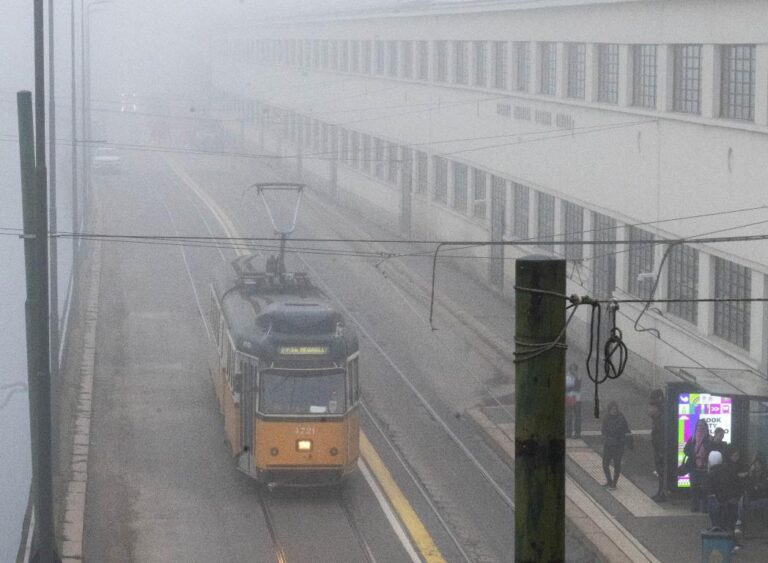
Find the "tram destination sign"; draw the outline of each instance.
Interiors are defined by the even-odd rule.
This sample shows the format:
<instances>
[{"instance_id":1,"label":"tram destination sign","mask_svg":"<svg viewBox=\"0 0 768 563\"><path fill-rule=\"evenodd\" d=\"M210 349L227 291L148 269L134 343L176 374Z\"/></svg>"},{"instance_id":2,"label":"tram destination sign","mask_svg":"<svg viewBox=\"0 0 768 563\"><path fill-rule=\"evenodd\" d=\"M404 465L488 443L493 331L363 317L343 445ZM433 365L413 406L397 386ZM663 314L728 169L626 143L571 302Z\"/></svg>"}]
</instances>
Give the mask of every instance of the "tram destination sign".
<instances>
[{"instance_id":1,"label":"tram destination sign","mask_svg":"<svg viewBox=\"0 0 768 563\"><path fill-rule=\"evenodd\" d=\"M278 353L282 355L296 356L311 355L323 355L328 353L328 346L283 346L278 348Z\"/></svg>"}]
</instances>

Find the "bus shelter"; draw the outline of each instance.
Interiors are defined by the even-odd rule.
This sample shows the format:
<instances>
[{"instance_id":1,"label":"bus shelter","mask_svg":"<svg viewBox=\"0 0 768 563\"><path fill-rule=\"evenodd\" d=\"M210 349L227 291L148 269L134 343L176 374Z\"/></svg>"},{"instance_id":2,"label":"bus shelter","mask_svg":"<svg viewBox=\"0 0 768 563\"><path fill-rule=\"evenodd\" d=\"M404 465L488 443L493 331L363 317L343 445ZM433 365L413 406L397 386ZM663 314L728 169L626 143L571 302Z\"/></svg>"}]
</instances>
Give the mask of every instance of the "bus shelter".
<instances>
[{"instance_id":1,"label":"bus shelter","mask_svg":"<svg viewBox=\"0 0 768 563\"><path fill-rule=\"evenodd\" d=\"M768 377L755 371L694 367L668 367L677 376L676 380L666 384L665 395L665 445L667 490L679 494L687 494L690 488L690 475L677 475L677 469L684 459L684 446L693 433L698 421L702 419L707 422L710 434L714 434L715 428L722 428L725 433L724 441L738 448L743 460L750 461L758 451L768 458Z\"/></svg>"}]
</instances>

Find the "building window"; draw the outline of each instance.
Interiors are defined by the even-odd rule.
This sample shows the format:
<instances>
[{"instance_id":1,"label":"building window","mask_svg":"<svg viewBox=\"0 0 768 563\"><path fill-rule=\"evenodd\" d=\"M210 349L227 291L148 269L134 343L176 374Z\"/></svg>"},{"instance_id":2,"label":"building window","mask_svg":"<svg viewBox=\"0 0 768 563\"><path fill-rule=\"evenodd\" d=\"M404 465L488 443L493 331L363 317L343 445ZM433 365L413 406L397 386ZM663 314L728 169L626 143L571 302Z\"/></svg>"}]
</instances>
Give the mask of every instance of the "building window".
<instances>
[{"instance_id":1,"label":"building window","mask_svg":"<svg viewBox=\"0 0 768 563\"><path fill-rule=\"evenodd\" d=\"M321 43L321 68L327 70L330 66L330 40L322 40Z\"/></svg>"},{"instance_id":2,"label":"building window","mask_svg":"<svg viewBox=\"0 0 768 563\"><path fill-rule=\"evenodd\" d=\"M334 40L329 41L330 61L330 68L333 70L339 70L339 58L338 41Z\"/></svg>"},{"instance_id":3,"label":"building window","mask_svg":"<svg viewBox=\"0 0 768 563\"><path fill-rule=\"evenodd\" d=\"M413 41L401 41L401 77L407 79L413 79Z\"/></svg>"},{"instance_id":4,"label":"building window","mask_svg":"<svg viewBox=\"0 0 768 563\"><path fill-rule=\"evenodd\" d=\"M446 159L437 156L433 157L434 165L434 200L444 203L447 203L447 199L448 189L447 185L448 167L448 163Z\"/></svg>"},{"instance_id":5,"label":"building window","mask_svg":"<svg viewBox=\"0 0 768 563\"><path fill-rule=\"evenodd\" d=\"M632 50L633 62L633 105L644 108L655 109L656 105L657 65L657 50L656 45L635 45Z\"/></svg>"},{"instance_id":6,"label":"building window","mask_svg":"<svg viewBox=\"0 0 768 563\"><path fill-rule=\"evenodd\" d=\"M598 101L606 103L614 104L618 103L619 52L618 44L600 44L598 47Z\"/></svg>"},{"instance_id":7,"label":"building window","mask_svg":"<svg viewBox=\"0 0 768 563\"><path fill-rule=\"evenodd\" d=\"M487 198L486 177L486 173L476 168L472 168L473 202L472 211L473 216L479 219L486 219L487 215ZM493 180L496 181L497 179L494 175Z\"/></svg>"},{"instance_id":8,"label":"building window","mask_svg":"<svg viewBox=\"0 0 768 563\"><path fill-rule=\"evenodd\" d=\"M416 191L419 193L426 193L428 190L428 155L425 153L420 151L416 151L417 176Z\"/></svg>"},{"instance_id":9,"label":"building window","mask_svg":"<svg viewBox=\"0 0 768 563\"><path fill-rule=\"evenodd\" d=\"M516 60L516 82L515 86L517 91L527 91L529 88L530 64L530 44L527 42L515 42Z\"/></svg>"},{"instance_id":10,"label":"building window","mask_svg":"<svg viewBox=\"0 0 768 563\"><path fill-rule=\"evenodd\" d=\"M520 240L524 240L529 238L529 189L519 184L512 183L513 191L513 230L512 234L515 239Z\"/></svg>"},{"instance_id":11,"label":"building window","mask_svg":"<svg viewBox=\"0 0 768 563\"><path fill-rule=\"evenodd\" d=\"M362 42L362 54L363 60L362 69L363 73L368 74L372 74L372 43L369 39Z\"/></svg>"},{"instance_id":12,"label":"building window","mask_svg":"<svg viewBox=\"0 0 768 563\"><path fill-rule=\"evenodd\" d=\"M320 40L313 40L312 45L312 59L314 68L320 68Z\"/></svg>"},{"instance_id":13,"label":"building window","mask_svg":"<svg viewBox=\"0 0 768 563\"><path fill-rule=\"evenodd\" d=\"M482 41L475 41L473 44L473 51L474 73L473 84L476 86L483 87L487 87L487 69L486 46L486 42Z\"/></svg>"},{"instance_id":14,"label":"building window","mask_svg":"<svg viewBox=\"0 0 768 563\"><path fill-rule=\"evenodd\" d=\"M362 147L361 162L361 166L363 171L370 174L372 169L372 163L373 157L371 143L371 137L368 135L362 135L361 142Z\"/></svg>"},{"instance_id":15,"label":"building window","mask_svg":"<svg viewBox=\"0 0 768 563\"><path fill-rule=\"evenodd\" d=\"M583 207L567 201L562 201L562 208L564 239L567 242L577 242L579 243L583 241L583 220L584 212ZM569 244L564 246L564 257L568 260L581 260L583 257L583 247L579 244Z\"/></svg>"},{"instance_id":16,"label":"building window","mask_svg":"<svg viewBox=\"0 0 768 563\"><path fill-rule=\"evenodd\" d=\"M417 79L422 80L429 80L429 44L427 41L417 41L417 58L418 62L417 67Z\"/></svg>"},{"instance_id":17,"label":"building window","mask_svg":"<svg viewBox=\"0 0 768 563\"><path fill-rule=\"evenodd\" d=\"M311 67L312 46L312 42L307 39L302 41L303 45L303 66L307 68Z\"/></svg>"},{"instance_id":18,"label":"building window","mask_svg":"<svg viewBox=\"0 0 768 563\"><path fill-rule=\"evenodd\" d=\"M344 164L348 164L350 158L349 149L349 139L348 130L343 128L339 128L338 133L340 140L340 144L339 157L340 161ZM336 145L333 141L331 150L332 154L335 153ZM331 130L336 130L334 125Z\"/></svg>"},{"instance_id":19,"label":"building window","mask_svg":"<svg viewBox=\"0 0 768 563\"><path fill-rule=\"evenodd\" d=\"M385 164L384 143L385 142L378 138L373 138L373 145L374 151L373 162L374 176L380 179L384 179L385 175Z\"/></svg>"},{"instance_id":20,"label":"building window","mask_svg":"<svg viewBox=\"0 0 768 563\"><path fill-rule=\"evenodd\" d=\"M540 83L539 90L541 94L554 95L556 92L556 63L557 59L556 44L552 42L542 42L540 46L541 59L540 64Z\"/></svg>"},{"instance_id":21,"label":"building window","mask_svg":"<svg viewBox=\"0 0 768 563\"><path fill-rule=\"evenodd\" d=\"M750 317L751 303L743 301L724 301L715 303L714 312L714 334L746 350L750 348ZM727 260L713 256L715 283L714 292L716 298L725 299L747 299L751 297L751 270Z\"/></svg>"},{"instance_id":22,"label":"building window","mask_svg":"<svg viewBox=\"0 0 768 563\"><path fill-rule=\"evenodd\" d=\"M593 246L593 289L594 297L600 299L607 299L612 297L615 286L616 256L615 232L616 226L615 220L599 213L593 211L593 240L600 243Z\"/></svg>"},{"instance_id":23,"label":"building window","mask_svg":"<svg viewBox=\"0 0 768 563\"><path fill-rule=\"evenodd\" d=\"M391 40L393 41L387 41L388 61L388 76L395 78L398 76L398 41Z\"/></svg>"},{"instance_id":24,"label":"building window","mask_svg":"<svg viewBox=\"0 0 768 563\"><path fill-rule=\"evenodd\" d=\"M453 193L454 197L453 202L453 207L457 210L466 213L467 209L468 175L468 170L466 165L457 162L453 162L453 181L454 189Z\"/></svg>"},{"instance_id":25,"label":"building window","mask_svg":"<svg viewBox=\"0 0 768 563\"><path fill-rule=\"evenodd\" d=\"M448 50L446 41L435 41L435 82L447 82L447 66Z\"/></svg>"},{"instance_id":26,"label":"building window","mask_svg":"<svg viewBox=\"0 0 768 563\"><path fill-rule=\"evenodd\" d=\"M397 185L397 179L400 162L398 151L398 145L392 143L388 143L388 156L387 181L393 185Z\"/></svg>"},{"instance_id":27,"label":"building window","mask_svg":"<svg viewBox=\"0 0 768 563\"><path fill-rule=\"evenodd\" d=\"M351 42L350 65L350 71L357 74L360 70L360 40L354 40Z\"/></svg>"},{"instance_id":28,"label":"building window","mask_svg":"<svg viewBox=\"0 0 768 563\"><path fill-rule=\"evenodd\" d=\"M667 292L669 299L694 300L698 298L698 278L699 256L698 251L688 246L682 245L674 245L670 251L668 258L669 263ZM697 324L697 303L693 301L669 302L667 309L670 313L693 324Z\"/></svg>"},{"instance_id":29,"label":"building window","mask_svg":"<svg viewBox=\"0 0 768 563\"><path fill-rule=\"evenodd\" d=\"M654 246L653 242L655 238L653 234L649 232L630 225L627 230L629 240L647 241L649 242L630 243L628 251L628 278L627 289L629 293L647 300L650 296L654 281L654 276L646 277L641 274L654 274Z\"/></svg>"},{"instance_id":30,"label":"building window","mask_svg":"<svg viewBox=\"0 0 768 563\"><path fill-rule=\"evenodd\" d=\"M349 164L354 168L358 168L360 163L360 136L358 132L352 131L350 133L350 143L351 149L350 160Z\"/></svg>"},{"instance_id":31,"label":"building window","mask_svg":"<svg viewBox=\"0 0 768 563\"><path fill-rule=\"evenodd\" d=\"M378 40L374 40L374 73L377 75L385 75L385 45L384 41Z\"/></svg>"},{"instance_id":32,"label":"building window","mask_svg":"<svg viewBox=\"0 0 768 563\"><path fill-rule=\"evenodd\" d=\"M457 84L468 84L468 51L465 41L453 41L454 67L454 82Z\"/></svg>"},{"instance_id":33,"label":"building window","mask_svg":"<svg viewBox=\"0 0 768 563\"><path fill-rule=\"evenodd\" d=\"M586 45L582 43L569 43L567 47L567 60L568 70L567 81L567 96L571 98L584 99L585 95L586 59Z\"/></svg>"},{"instance_id":34,"label":"building window","mask_svg":"<svg viewBox=\"0 0 768 563\"><path fill-rule=\"evenodd\" d=\"M701 45L674 45L674 71L673 104L674 111L678 112L700 114L701 82Z\"/></svg>"},{"instance_id":35,"label":"building window","mask_svg":"<svg viewBox=\"0 0 768 563\"><path fill-rule=\"evenodd\" d=\"M500 41L493 41L493 66L494 74L493 87L499 89L507 89L507 46L506 42Z\"/></svg>"},{"instance_id":36,"label":"building window","mask_svg":"<svg viewBox=\"0 0 768 563\"><path fill-rule=\"evenodd\" d=\"M339 43L340 50L339 51L339 69L344 72L349 72L349 42L345 40L341 40Z\"/></svg>"},{"instance_id":37,"label":"building window","mask_svg":"<svg viewBox=\"0 0 768 563\"><path fill-rule=\"evenodd\" d=\"M555 202L553 196L540 192L536 192L537 219L536 224L536 237L540 240L548 240L554 238L554 206Z\"/></svg>"},{"instance_id":38,"label":"building window","mask_svg":"<svg viewBox=\"0 0 768 563\"><path fill-rule=\"evenodd\" d=\"M732 119L754 120L755 78L755 45L723 45L722 50L721 91L721 117Z\"/></svg>"}]
</instances>

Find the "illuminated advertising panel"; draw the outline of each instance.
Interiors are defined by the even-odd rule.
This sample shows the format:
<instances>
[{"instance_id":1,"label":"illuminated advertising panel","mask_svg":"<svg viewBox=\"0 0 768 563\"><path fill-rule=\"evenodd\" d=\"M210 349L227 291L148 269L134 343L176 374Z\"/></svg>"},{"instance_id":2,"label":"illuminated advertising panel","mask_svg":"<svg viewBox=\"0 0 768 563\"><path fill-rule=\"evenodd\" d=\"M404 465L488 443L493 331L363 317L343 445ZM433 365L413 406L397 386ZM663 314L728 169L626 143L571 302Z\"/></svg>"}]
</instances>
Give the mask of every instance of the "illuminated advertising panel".
<instances>
[{"instance_id":1,"label":"illuminated advertising panel","mask_svg":"<svg viewBox=\"0 0 768 563\"><path fill-rule=\"evenodd\" d=\"M714 434L714 430L719 427L725 431L725 441L730 443L733 406L732 398L704 393L679 393L678 399L677 465L683 464L684 457L684 446L693 434L698 420L706 420L710 435ZM677 487L682 488L690 487L690 475L677 476Z\"/></svg>"}]
</instances>

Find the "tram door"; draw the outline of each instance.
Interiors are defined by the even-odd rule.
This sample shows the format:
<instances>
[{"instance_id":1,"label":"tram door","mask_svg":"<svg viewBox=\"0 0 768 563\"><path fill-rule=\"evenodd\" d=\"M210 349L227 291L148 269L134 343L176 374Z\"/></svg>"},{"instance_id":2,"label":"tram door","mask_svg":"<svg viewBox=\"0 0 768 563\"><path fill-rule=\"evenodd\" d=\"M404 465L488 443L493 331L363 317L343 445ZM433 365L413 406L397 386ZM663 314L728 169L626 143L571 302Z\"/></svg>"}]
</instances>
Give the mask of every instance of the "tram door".
<instances>
[{"instance_id":1,"label":"tram door","mask_svg":"<svg viewBox=\"0 0 768 563\"><path fill-rule=\"evenodd\" d=\"M490 238L491 242L499 242L503 241L506 197L506 186L504 180L495 176L491 176L491 196L490 219ZM504 245L490 245L489 281L497 288L503 290L504 276Z\"/></svg>"},{"instance_id":2,"label":"tram door","mask_svg":"<svg viewBox=\"0 0 768 563\"><path fill-rule=\"evenodd\" d=\"M256 360L242 354L238 354L238 367L240 374L240 432L242 452L238 464L239 468L249 473L252 471L254 426L254 418L257 402L257 364Z\"/></svg>"}]
</instances>

